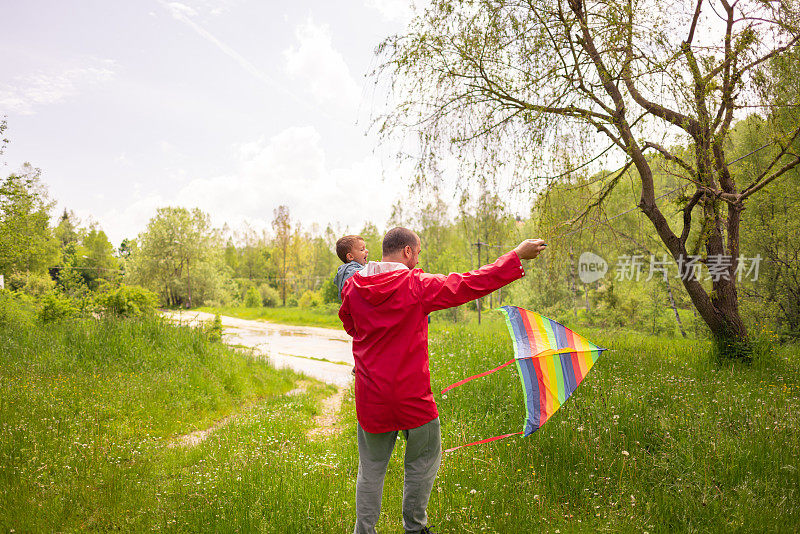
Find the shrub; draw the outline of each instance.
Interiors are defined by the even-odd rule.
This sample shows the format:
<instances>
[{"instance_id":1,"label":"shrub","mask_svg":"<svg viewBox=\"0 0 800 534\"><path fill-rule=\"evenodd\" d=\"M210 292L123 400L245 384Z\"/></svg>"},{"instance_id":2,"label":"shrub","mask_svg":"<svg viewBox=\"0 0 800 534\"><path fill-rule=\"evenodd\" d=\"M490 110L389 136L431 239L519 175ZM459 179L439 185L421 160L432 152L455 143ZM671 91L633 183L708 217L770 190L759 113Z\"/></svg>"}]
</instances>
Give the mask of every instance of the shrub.
<instances>
[{"instance_id":1,"label":"shrub","mask_svg":"<svg viewBox=\"0 0 800 534\"><path fill-rule=\"evenodd\" d=\"M325 303L339 303L339 297L338 288L334 282L335 274L330 278L324 281L321 289L322 297Z\"/></svg>"},{"instance_id":2,"label":"shrub","mask_svg":"<svg viewBox=\"0 0 800 534\"><path fill-rule=\"evenodd\" d=\"M98 302L105 311L123 317L137 317L150 315L154 314L157 298L155 294L139 286L132 286L122 285L117 289L104 294L98 297Z\"/></svg>"},{"instance_id":3,"label":"shrub","mask_svg":"<svg viewBox=\"0 0 800 534\"><path fill-rule=\"evenodd\" d=\"M250 287L247 291L245 295L244 301L245 307L250 308L256 308L261 307L261 295L258 290L254 287Z\"/></svg>"},{"instance_id":4,"label":"shrub","mask_svg":"<svg viewBox=\"0 0 800 534\"><path fill-rule=\"evenodd\" d=\"M51 292L44 295L40 300L41 304L41 308L39 312L39 320L43 323L48 323L63 320L75 316L78 312L78 308L72 300L62 294L55 292Z\"/></svg>"},{"instance_id":5,"label":"shrub","mask_svg":"<svg viewBox=\"0 0 800 534\"><path fill-rule=\"evenodd\" d=\"M280 300L280 296L279 291L266 283L259 286L259 292L261 296L262 304L266 307L273 307L277 306Z\"/></svg>"},{"instance_id":6,"label":"shrub","mask_svg":"<svg viewBox=\"0 0 800 534\"><path fill-rule=\"evenodd\" d=\"M33 327L33 319L35 315L35 308L33 299L24 295L15 295L10 291L0 289L0 327L7 327L14 326L21 329L28 329Z\"/></svg>"},{"instance_id":7,"label":"shrub","mask_svg":"<svg viewBox=\"0 0 800 534\"><path fill-rule=\"evenodd\" d=\"M219 314L215 314L213 321L205 326L205 331L208 337L211 342L221 342L223 334L223 327L220 316Z\"/></svg>"},{"instance_id":8,"label":"shrub","mask_svg":"<svg viewBox=\"0 0 800 534\"><path fill-rule=\"evenodd\" d=\"M315 308L320 306L324 303L322 297L319 293L308 290L299 298L298 302L298 306L302 308Z\"/></svg>"},{"instance_id":9,"label":"shrub","mask_svg":"<svg viewBox=\"0 0 800 534\"><path fill-rule=\"evenodd\" d=\"M23 292L34 297L39 298L52 291L55 287L56 283L47 273L29 273L28 275L27 282L22 289Z\"/></svg>"},{"instance_id":10,"label":"shrub","mask_svg":"<svg viewBox=\"0 0 800 534\"><path fill-rule=\"evenodd\" d=\"M39 298L52 291L55 287L55 283L47 273L15 272L8 276L6 280L8 289L22 292L33 297Z\"/></svg>"}]
</instances>

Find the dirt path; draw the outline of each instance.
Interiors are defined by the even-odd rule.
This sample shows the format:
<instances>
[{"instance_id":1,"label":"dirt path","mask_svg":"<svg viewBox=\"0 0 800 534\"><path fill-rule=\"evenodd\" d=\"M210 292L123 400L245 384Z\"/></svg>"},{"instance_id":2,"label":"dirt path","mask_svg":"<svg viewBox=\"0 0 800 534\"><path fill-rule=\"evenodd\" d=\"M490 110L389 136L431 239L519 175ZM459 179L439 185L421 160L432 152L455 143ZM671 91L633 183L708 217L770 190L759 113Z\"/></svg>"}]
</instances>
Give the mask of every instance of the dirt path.
<instances>
[{"instance_id":1,"label":"dirt path","mask_svg":"<svg viewBox=\"0 0 800 534\"><path fill-rule=\"evenodd\" d=\"M320 439L337 434L340 429L336 426L338 414L346 389L354 379L351 372L353 364L351 339L345 332L323 328L294 326L221 316L224 332L223 339L226 344L243 346L253 349L256 355L263 357L276 367L287 367L321 381L337 386L337 391L322 401L322 413L315 417L314 425L308 433L309 439ZM194 447L247 411L254 404L250 404L238 413L221 419L208 428L180 436L170 443L168 447ZM163 315L175 323L197 326L214 320L214 315L202 312L163 311ZM301 380L287 395L296 395L305 392L310 383Z\"/></svg>"},{"instance_id":2,"label":"dirt path","mask_svg":"<svg viewBox=\"0 0 800 534\"><path fill-rule=\"evenodd\" d=\"M337 416L343 402L345 391L343 388L339 388L337 392L323 400L322 405L322 413L314 418L314 425L307 433L308 437L312 439L317 439L332 436L337 434L342 430L336 425L338 420Z\"/></svg>"},{"instance_id":3,"label":"dirt path","mask_svg":"<svg viewBox=\"0 0 800 534\"><path fill-rule=\"evenodd\" d=\"M206 429L200 430L187 434L178 437L167 445L168 448L181 447L193 447L203 442L213 433L227 425L237 418L243 416L247 411L258 403L258 400L249 403L237 413L228 416L215 422L213 425ZM301 380L296 383L296 387L286 393L287 397L301 394L305 392L311 383L305 380ZM329 399L337 395L341 392L343 394L344 389L339 389L336 394L332 395Z\"/></svg>"}]
</instances>

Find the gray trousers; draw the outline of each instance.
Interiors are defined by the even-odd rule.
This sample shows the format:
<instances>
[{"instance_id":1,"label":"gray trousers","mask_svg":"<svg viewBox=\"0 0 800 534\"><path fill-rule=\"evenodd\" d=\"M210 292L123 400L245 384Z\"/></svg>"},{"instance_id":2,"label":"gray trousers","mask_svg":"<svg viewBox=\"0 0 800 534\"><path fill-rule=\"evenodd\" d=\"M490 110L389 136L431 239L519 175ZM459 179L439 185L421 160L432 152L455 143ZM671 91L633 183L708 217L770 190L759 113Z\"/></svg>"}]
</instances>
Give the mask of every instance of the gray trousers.
<instances>
[{"instance_id":1,"label":"gray trousers","mask_svg":"<svg viewBox=\"0 0 800 534\"><path fill-rule=\"evenodd\" d=\"M439 419L437 418L419 427L402 431L407 443L404 460L403 525L406 533L418 533L427 525L426 509L435 478L441 462L441 436ZM374 434L365 431L358 425L359 464L356 493L356 507L357 517L354 534L376 534L375 528L380 516L384 479L391 454L398 436L398 431Z\"/></svg>"}]
</instances>

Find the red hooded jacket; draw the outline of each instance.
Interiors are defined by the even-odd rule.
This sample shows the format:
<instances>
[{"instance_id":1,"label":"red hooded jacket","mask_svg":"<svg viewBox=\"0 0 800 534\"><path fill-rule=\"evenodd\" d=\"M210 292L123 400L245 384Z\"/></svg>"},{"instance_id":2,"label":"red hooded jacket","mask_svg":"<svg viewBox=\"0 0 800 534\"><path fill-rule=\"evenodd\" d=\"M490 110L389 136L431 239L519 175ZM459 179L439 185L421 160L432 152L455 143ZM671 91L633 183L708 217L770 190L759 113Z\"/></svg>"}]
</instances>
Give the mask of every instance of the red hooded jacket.
<instances>
[{"instance_id":1,"label":"red hooded jacket","mask_svg":"<svg viewBox=\"0 0 800 534\"><path fill-rule=\"evenodd\" d=\"M428 349L428 314L433 311L460 305L486 295L525 275L517 252L510 251L493 263L467 273L446 275L425 273L420 269L403 269L371 275L356 274L346 281L342 291L342 303L339 314L345 329L353 338L353 353L355 361L355 398L358 422L366 432L375 433L416 428L439 416L431 391Z\"/></svg>"}]
</instances>

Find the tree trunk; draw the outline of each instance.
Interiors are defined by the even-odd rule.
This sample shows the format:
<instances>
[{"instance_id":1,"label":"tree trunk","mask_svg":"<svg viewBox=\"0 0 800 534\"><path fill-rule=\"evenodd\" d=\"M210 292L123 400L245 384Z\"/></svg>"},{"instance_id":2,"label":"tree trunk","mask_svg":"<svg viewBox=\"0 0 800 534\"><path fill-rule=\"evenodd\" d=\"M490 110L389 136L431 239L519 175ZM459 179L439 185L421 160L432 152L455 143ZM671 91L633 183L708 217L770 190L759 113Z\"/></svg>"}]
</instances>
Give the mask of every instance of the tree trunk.
<instances>
[{"instance_id":1,"label":"tree trunk","mask_svg":"<svg viewBox=\"0 0 800 534\"><path fill-rule=\"evenodd\" d=\"M665 281L670 302L670 305L675 315L676 321L679 327L682 337L686 338L687 336L683 326L676 306L675 301L671 287L668 277L665 277Z\"/></svg>"},{"instance_id":2,"label":"tree trunk","mask_svg":"<svg viewBox=\"0 0 800 534\"><path fill-rule=\"evenodd\" d=\"M577 312L577 285L575 280L576 276L576 272L573 252L570 246L569 256L570 260L570 290L572 294L572 301L574 316L577 322L578 315Z\"/></svg>"},{"instance_id":3,"label":"tree trunk","mask_svg":"<svg viewBox=\"0 0 800 534\"><path fill-rule=\"evenodd\" d=\"M286 246L285 242L283 247L282 270L283 273L282 278L283 278L282 285L282 297L283 307L287 306L286 305L286 253L287 255Z\"/></svg>"},{"instance_id":4,"label":"tree trunk","mask_svg":"<svg viewBox=\"0 0 800 534\"><path fill-rule=\"evenodd\" d=\"M706 292L699 280L692 275L686 265L689 255L685 247L685 243L672 232L667 221L655 204L642 201L640 206L653 225L679 267L679 274L683 284L701 318L710 329L721 355L727 358L735 358L749 360L749 345L746 328L740 316L736 287L735 273L737 257L732 255L732 264L728 270L728 281L724 277L712 282L712 290L710 294ZM706 240L706 256L727 255L718 226ZM729 235L729 242L736 240L735 252L738 252L738 220L736 220L736 231L734 235ZM705 207L707 213L714 207Z\"/></svg>"},{"instance_id":5,"label":"tree trunk","mask_svg":"<svg viewBox=\"0 0 800 534\"><path fill-rule=\"evenodd\" d=\"M188 304L187 308L191 308L192 306L192 292L190 274L190 267L189 260L187 260L187 278L188 300Z\"/></svg>"},{"instance_id":6,"label":"tree trunk","mask_svg":"<svg viewBox=\"0 0 800 534\"><path fill-rule=\"evenodd\" d=\"M585 301L585 308L588 314L591 310L590 305L590 302L588 292L588 286L587 284L583 284L584 289Z\"/></svg>"},{"instance_id":7,"label":"tree trunk","mask_svg":"<svg viewBox=\"0 0 800 534\"><path fill-rule=\"evenodd\" d=\"M479 241L477 244L477 255L478 265L477 269L481 267L481 243L479 237ZM477 302L478 322L479 326L481 323L481 306L482 302L479 297L476 302Z\"/></svg>"}]
</instances>

